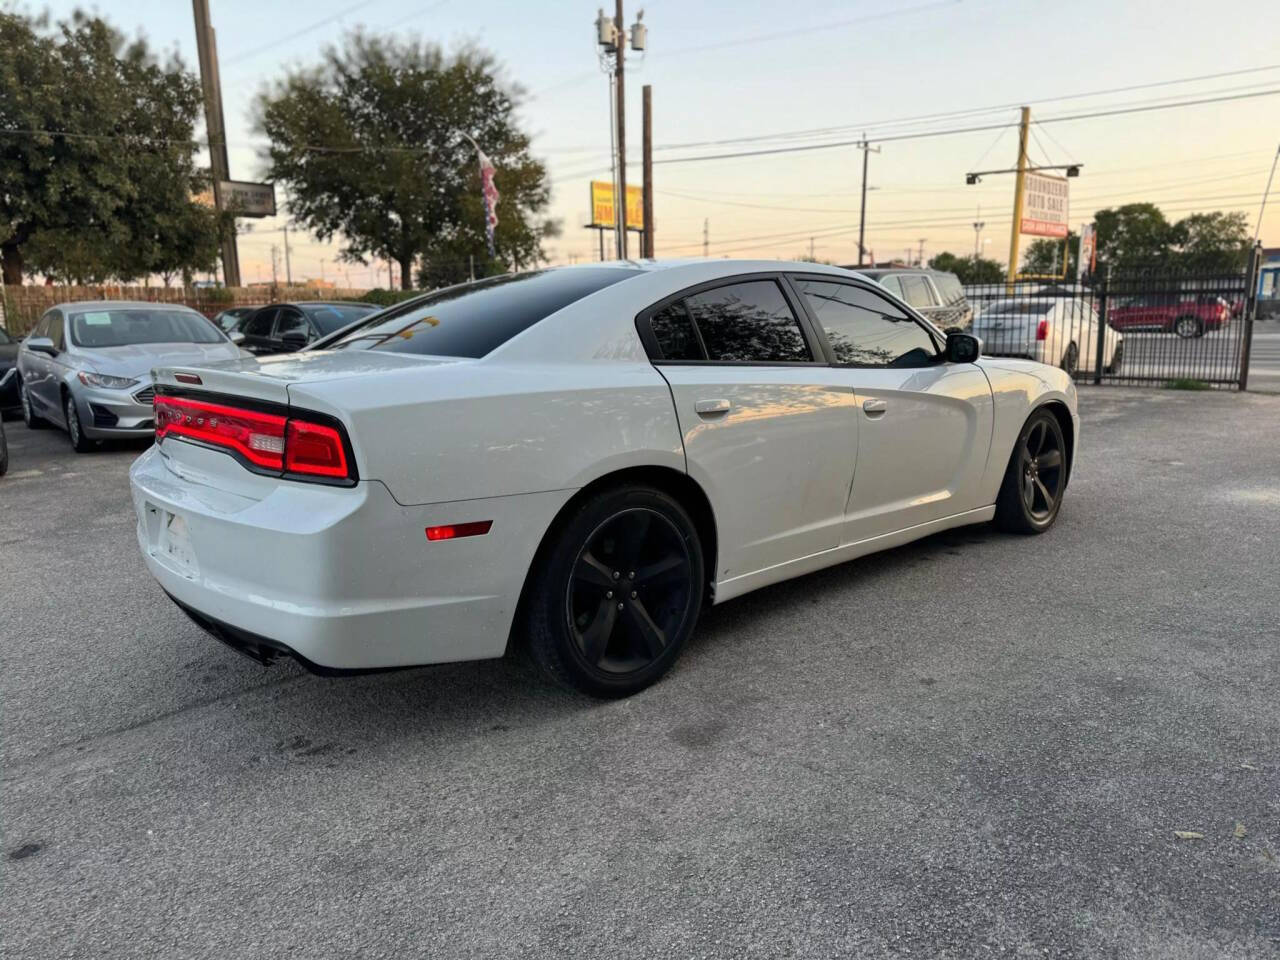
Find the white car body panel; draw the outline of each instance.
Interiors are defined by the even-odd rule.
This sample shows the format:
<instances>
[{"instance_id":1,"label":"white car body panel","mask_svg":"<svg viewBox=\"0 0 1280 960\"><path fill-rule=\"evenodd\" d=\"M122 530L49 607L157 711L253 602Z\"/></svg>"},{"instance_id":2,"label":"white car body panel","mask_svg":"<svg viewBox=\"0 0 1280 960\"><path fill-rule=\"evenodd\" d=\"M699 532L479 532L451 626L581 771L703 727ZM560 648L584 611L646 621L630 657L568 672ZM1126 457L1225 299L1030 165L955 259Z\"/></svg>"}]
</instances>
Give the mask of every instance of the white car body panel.
<instances>
[{"instance_id":1,"label":"white car body panel","mask_svg":"<svg viewBox=\"0 0 1280 960\"><path fill-rule=\"evenodd\" d=\"M332 416L346 427L360 479L351 487L334 487L252 474L229 455L172 437L141 456L131 471L139 543L148 567L167 592L202 615L286 645L316 666L361 669L499 656L505 649L521 591L539 545L575 492L619 470L639 467L685 475L702 489L711 507L717 542L716 565L708 570L715 601L954 526L988 520L1018 431L1035 405L1058 400L1070 411L1076 438L1075 387L1061 370L1009 358L901 369L798 364L653 364L636 330L636 316L648 306L694 284L757 272L852 273L811 264L703 260L653 266L579 300L519 333L481 359L444 358L374 351L316 351L154 371L163 387L190 388L179 376L224 399L242 397ZM457 540L427 541L426 526L492 520L489 534ZM727 412L698 411L699 402L729 400ZM879 402L886 412L869 418L866 404Z\"/></svg>"}]
</instances>

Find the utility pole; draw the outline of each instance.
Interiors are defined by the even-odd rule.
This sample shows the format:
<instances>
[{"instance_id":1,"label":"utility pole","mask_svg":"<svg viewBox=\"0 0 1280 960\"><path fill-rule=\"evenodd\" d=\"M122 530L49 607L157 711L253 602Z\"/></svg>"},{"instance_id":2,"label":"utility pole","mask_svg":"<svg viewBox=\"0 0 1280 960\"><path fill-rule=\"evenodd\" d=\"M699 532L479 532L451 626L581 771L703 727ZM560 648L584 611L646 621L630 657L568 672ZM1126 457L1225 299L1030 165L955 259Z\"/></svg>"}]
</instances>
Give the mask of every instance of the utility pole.
<instances>
[{"instance_id":1,"label":"utility pole","mask_svg":"<svg viewBox=\"0 0 1280 960\"><path fill-rule=\"evenodd\" d=\"M924 249L927 238L922 238L918 240L919 246L919 251L917 263L918 266L923 267L924 265Z\"/></svg>"},{"instance_id":2,"label":"utility pole","mask_svg":"<svg viewBox=\"0 0 1280 960\"><path fill-rule=\"evenodd\" d=\"M980 235L982 230L985 226L985 222L980 220L980 214L981 208L978 204L977 213L977 218L972 224L975 231L974 263L976 264L980 256Z\"/></svg>"},{"instance_id":3,"label":"utility pole","mask_svg":"<svg viewBox=\"0 0 1280 960\"><path fill-rule=\"evenodd\" d=\"M611 122L611 137L615 142L616 178L614 199L617 255L621 259L628 259L626 196L625 85L624 81L625 61L625 48L629 41L633 51L642 52L646 49L647 27L642 23L643 11L638 14L636 23L628 30L624 25L623 0L616 0L615 16L610 20L600 8L596 22L597 43L603 52L602 68L607 65L609 54L614 57L613 68L610 74L612 87L610 103L614 116Z\"/></svg>"},{"instance_id":4,"label":"utility pole","mask_svg":"<svg viewBox=\"0 0 1280 960\"><path fill-rule=\"evenodd\" d=\"M815 248L814 243L814 238L815 237L811 236L809 242L809 258L812 262L815 258L814 252Z\"/></svg>"},{"instance_id":5,"label":"utility pole","mask_svg":"<svg viewBox=\"0 0 1280 960\"><path fill-rule=\"evenodd\" d=\"M643 195L643 235L642 257L650 259L654 258L653 178L652 173L652 122L651 85L645 84L642 88L642 173Z\"/></svg>"},{"instance_id":6,"label":"utility pole","mask_svg":"<svg viewBox=\"0 0 1280 960\"><path fill-rule=\"evenodd\" d=\"M619 249L620 259L628 259L628 247L626 212L626 165L624 69L625 33L623 9L623 0L616 0L615 25L617 29L619 41L616 48L615 70L618 167L619 192L615 200L615 206L618 225Z\"/></svg>"},{"instance_id":7,"label":"utility pole","mask_svg":"<svg viewBox=\"0 0 1280 960\"><path fill-rule=\"evenodd\" d=\"M709 217L704 220L703 253L704 258L709 257Z\"/></svg>"},{"instance_id":8,"label":"utility pole","mask_svg":"<svg viewBox=\"0 0 1280 960\"><path fill-rule=\"evenodd\" d=\"M271 264L272 278L273 296L275 296L274 289L277 285L278 281L277 268L279 256L279 250L278 245L272 244L271 249Z\"/></svg>"},{"instance_id":9,"label":"utility pole","mask_svg":"<svg viewBox=\"0 0 1280 960\"><path fill-rule=\"evenodd\" d=\"M286 276L286 284L292 286L290 252L288 238L288 229L286 224L283 228L283 238Z\"/></svg>"},{"instance_id":10,"label":"utility pole","mask_svg":"<svg viewBox=\"0 0 1280 960\"><path fill-rule=\"evenodd\" d=\"M873 152L880 153L880 148L871 148L864 132L864 138L857 146L863 153L859 236L858 243L859 257L858 266L864 265L864 250L865 222L868 166L869 154Z\"/></svg>"},{"instance_id":11,"label":"utility pole","mask_svg":"<svg viewBox=\"0 0 1280 960\"><path fill-rule=\"evenodd\" d=\"M220 183L230 180L216 47L216 38L210 19L208 0L193 0L193 10L205 114L215 208L220 213L225 210ZM224 282L227 287L239 287L241 283L234 219L230 219L225 228L221 242Z\"/></svg>"},{"instance_id":12,"label":"utility pole","mask_svg":"<svg viewBox=\"0 0 1280 960\"><path fill-rule=\"evenodd\" d=\"M1023 106L1021 110L1019 146L1015 183L1015 197L1011 230L1010 248L1007 281L1012 285L1017 279L1021 219L1022 215L1025 175L1028 164L1027 152L1030 118L1030 108Z\"/></svg>"}]
</instances>

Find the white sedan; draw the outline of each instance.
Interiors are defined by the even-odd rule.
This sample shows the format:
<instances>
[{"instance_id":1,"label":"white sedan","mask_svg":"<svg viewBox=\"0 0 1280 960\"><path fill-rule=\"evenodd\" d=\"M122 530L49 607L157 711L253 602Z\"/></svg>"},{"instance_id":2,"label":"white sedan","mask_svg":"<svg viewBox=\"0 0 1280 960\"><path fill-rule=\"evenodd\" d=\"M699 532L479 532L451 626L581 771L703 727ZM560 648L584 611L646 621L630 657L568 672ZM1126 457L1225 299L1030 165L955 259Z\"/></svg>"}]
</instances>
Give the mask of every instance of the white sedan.
<instances>
[{"instance_id":1,"label":"white sedan","mask_svg":"<svg viewBox=\"0 0 1280 960\"><path fill-rule=\"evenodd\" d=\"M974 319L971 332L983 340L983 352L990 356L1023 357L1058 366L1071 375L1081 372L1096 372L1099 328L1103 329L1103 370L1108 373L1118 373L1122 361L1123 336L1109 326L1100 325L1093 305L1084 299L1046 292L993 301L982 306Z\"/></svg>"},{"instance_id":2,"label":"white sedan","mask_svg":"<svg viewBox=\"0 0 1280 960\"><path fill-rule=\"evenodd\" d=\"M285 654L321 673L343 673L500 656L519 638L551 677L594 695L621 696L642 689L668 671L695 627L701 606L953 527L994 520L1007 531L1043 533L1058 516L1079 433L1075 387L1063 371L1029 361L978 357L979 341L965 334L944 335L883 290L843 269L804 263L701 260L588 265L504 276L429 293L372 316L313 352L157 369L157 443L131 467L138 540L148 568L164 590L208 632L263 663Z\"/></svg>"}]
</instances>

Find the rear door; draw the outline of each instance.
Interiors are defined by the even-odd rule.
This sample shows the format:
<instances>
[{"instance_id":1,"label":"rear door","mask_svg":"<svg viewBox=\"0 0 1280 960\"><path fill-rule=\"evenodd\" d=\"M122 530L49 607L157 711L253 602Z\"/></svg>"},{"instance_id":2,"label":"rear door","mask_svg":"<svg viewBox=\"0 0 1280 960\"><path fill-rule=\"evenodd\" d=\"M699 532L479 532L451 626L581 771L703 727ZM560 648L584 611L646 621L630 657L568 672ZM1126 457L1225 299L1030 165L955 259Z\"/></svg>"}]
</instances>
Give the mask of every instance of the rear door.
<instances>
[{"instance_id":1,"label":"rear door","mask_svg":"<svg viewBox=\"0 0 1280 960\"><path fill-rule=\"evenodd\" d=\"M720 583L837 547L858 445L851 387L834 380L797 302L779 275L758 274L696 286L641 313L637 324L651 356L671 388L690 472L717 506L718 549L716 579Z\"/></svg>"},{"instance_id":2,"label":"rear door","mask_svg":"<svg viewBox=\"0 0 1280 960\"><path fill-rule=\"evenodd\" d=\"M855 392L858 441L857 465L847 503L842 542L847 545L984 506L980 489L990 445L993 411L990 385L981 369L973 364L950 364L940 357L941 346L925 326L872 287L826 276L795 276L791 280L824 340L837 379Z\"/></svg>"},{"instance_id":3,"label":"rear door","mask_svg":"<svg viewBox=\"0 0 1280 960\"><path fill-rule=\"evenodd\" d=\"M278 306L270 305L259 309L247 319L241 329L244 335L244 341L239 345L244 349L255 354L265 354L273 352L272 341L273 328L278 311Z\"/></svg>"},{"instance_id":4,"label":"rear door","mask_svg":"<svg viewBox=\"0 0 1280 960\"><path fill-rule=\"evenodd\" d=\"M282 306L278 312L272 337L272 351L277 352L293 352L315 339L316 333L310 322L298 308L290 306ZM296 339L286 342L286 338L299 338L303 338L300 343Z\"/></svg>"}]
</instances>

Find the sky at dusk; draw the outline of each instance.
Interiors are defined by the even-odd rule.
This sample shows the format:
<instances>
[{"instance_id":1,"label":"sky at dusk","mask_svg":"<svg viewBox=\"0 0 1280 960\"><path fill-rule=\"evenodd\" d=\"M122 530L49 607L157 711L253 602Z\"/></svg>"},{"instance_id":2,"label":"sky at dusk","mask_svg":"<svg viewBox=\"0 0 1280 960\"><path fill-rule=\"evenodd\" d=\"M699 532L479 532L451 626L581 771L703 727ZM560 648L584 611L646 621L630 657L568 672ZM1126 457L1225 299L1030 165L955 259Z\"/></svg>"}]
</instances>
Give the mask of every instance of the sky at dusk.
<instances>
[{"instance_id":1,"label":"sky at dusk","mask_svg":"<svg viewBox=\"0 0 1280 960\"><path fill-rule=\"evenodd\" d=\"M809 254L844 264L856 260L862 154L853 146L688 163L689 156L842 141L885 138L870 164L866 244L882 260L924 247L925 258L945 250L1007 259L1014 178L997 175L967 187L966 171L1010 167L1016 160L1018 105L1032 107L1032 162L1084 164L1071 186L1071 220L1077 226L1099 208L1146 200L1158 204L1172 221L1199 210L1241 210L1253 229L1280 131L1280 80L1280 49L1266 4L1081 0L1070 4L1005 0L907 0L903 2L690 2L657 0L643 5L650 49L627 59L629 183L640 183L640 85L653 85L657 256L701 255L706 225L712 256L793 257ZM552 214L564 229L546 248L553 264L597 257L595 233L586 229L589 180L609 177L609 84L598 63L593 28L597 5L573 2L517 3L510 0L314 0L305 4L250 0L209 0L218 40L232 177L252 181L262 173L261 138L252 129L254 95L287 67L316 63L322 49L358 26L372 33L416 34L449 48L472 42L495 53L509 79L527 91L519 114L553 180ZM160 52L176 51L194 71L197 63L191 6L183 0L115 0L89 6L128 35L142 34ZM291 233L293 278L326 276L355 286L386 285L386 269L337 263L338 247ZM256 221L240 244L244 281L271 279L271 245L280 243L283 218ZM1079 120L1059 119L1118 109L1244 95L1245 99ZM1280 205L1273 196L1262 226L1263 243L1280 246ZM887 139L920 132L1004 124L1009 128L916 139ZM55 17L85 4L49 3Z\"/></svg>"}]
</instances>

